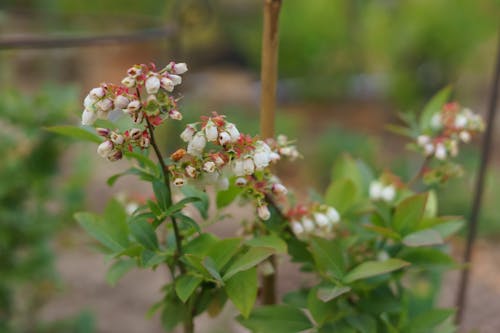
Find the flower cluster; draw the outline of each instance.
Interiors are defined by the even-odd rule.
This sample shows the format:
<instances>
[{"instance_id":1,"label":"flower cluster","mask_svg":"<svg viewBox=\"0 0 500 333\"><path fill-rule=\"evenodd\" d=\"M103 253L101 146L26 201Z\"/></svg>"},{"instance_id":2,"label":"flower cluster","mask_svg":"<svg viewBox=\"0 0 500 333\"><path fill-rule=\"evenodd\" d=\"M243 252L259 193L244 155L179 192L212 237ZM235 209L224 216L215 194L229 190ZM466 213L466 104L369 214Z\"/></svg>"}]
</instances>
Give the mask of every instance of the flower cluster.
<instances>
[{"instance_id":1,"label":"flower cluster","mask_svg":"<svg viewBox=\"0 0 500 333\"><path fill-rule=\"evenodd\" d=\"M459 142L466 143L470 141L472 135L482 131L484 128L484 124L480 116L474 113L469 109L465 108L461 108L459 104L455 103L446 103L438 113L434 114L430 120L429 129L424 133L418 136L416 141L418 149L426 156L433 156L439 160L446 160L448 156L455 157L458 153Z\"/></svg>"},{"instance_id":2,"label":"flower cluster","mask_svg":"<svg viewBox=\"0 0 500 333\"><path fill-rule=\"evenodd\" d=\"M266 221L270 215L265 199L267 195L273 195L279 198L287 194L287 189L270 172L268 167L285 156L293 159L299 156L296 147L290 145L286 137L281 136L276 140L269 140L265 141L241 133L233 123L227 121L224 116L213 113L211 117L202 117L201 122L188 124L179 137L188 144L186 149L179 149L170 156L175 163L169 168L175 186L182 186L188 181L196 181L205 184L216 184L219 188L226 189L231 183L245 189L244 193L256 201L258 216Z\"/></svg>"},{"instance_id":3,"label":"flower cluster","mask_svg":"<svg viewBox=\"0 0 500 333\"><path fill-rule=\"evenodd\" d=\"M312 204L309 206L300 205L289 210L287 214L293 233L300 239L305 239L311 236L330 237L334 236L333 230L335 225L340 222L340 216L337 210L333 207L325 205Z\"/></svg>"},{"instance_id":4,"label":"flower cluster","mask_svg":"<svg viewBox=\"0 0 500 333\"><path fill-rule=\"evenodd\" d=\"M177 100L170 95L176 86L182 83L181 75L187 71L186 63L176 63L172 62L158 72L154 64L149 65L141 64L132 66L127 72L127 76L122 80L122 86L104 83L98 87L91 89L89 93L84 100L84 110L82 114L82 125L93 125L97 119L108 119L110 114L115 111L120 111L130 117L134 126L122 134L110 129L98 129L97 133L107 139L98 148L99 155L112 161L121 159L124 149L132 150L135 146L143 149L149 147L149 137L146 129L147 125L154 127L160 125L165 119L181 120L182 116L177 107Z\"/></svg>"},{"instance_id":5,"label":"flower cluster","mask_svg":"<svg viewBox=\"0 0 500 333\"><path fill-rule=\"evenodd\" d=\"M373 201L382 201L388 203L393 203L398 195L405 187L405 186L399 177L389 172L385 172L380 175L378 179L374 180L370 183L368 191L370 199Z\"/></svg>"}]
</instances>

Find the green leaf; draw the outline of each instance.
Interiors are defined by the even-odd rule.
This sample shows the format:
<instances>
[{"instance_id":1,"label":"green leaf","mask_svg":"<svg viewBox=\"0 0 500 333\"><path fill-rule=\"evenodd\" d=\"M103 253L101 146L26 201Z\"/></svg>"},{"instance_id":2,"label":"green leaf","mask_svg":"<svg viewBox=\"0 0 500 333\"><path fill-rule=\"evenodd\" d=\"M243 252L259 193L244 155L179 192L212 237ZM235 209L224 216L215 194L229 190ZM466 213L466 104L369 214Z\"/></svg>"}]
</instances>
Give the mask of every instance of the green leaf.
<instances>
[{"instance_id":1,"label":"green leaf","mask_svg":"<svg viewBox=\"0 0 500 333\"><path fill-rule=\"evenodd\" d=\"M106 205L103 218L109 223L121 226L122 232L126 232L128 228L127 227L127 214L123 205L115 199L111 199Z\"/></svg>"},{"instance_id":2,"label":"green leaf","mask_svg":"<svg viewBox=\"0 0 500 333\"><path fill-rule=\"evenodd\" d=\"M218 209L221 209L228 206L229 205L241 194L243 190L242 188L232 184L228 189L223 191L219 191L217 194L216 200L216 204Z\"/></svg>"},{"instance_id":3,"label":"green leaf","mask_svg":"<svg viewBox=\"0 0 500 333\"><path fill-rule=\"evenodd\" d=\"M186 215L178 213L173 216L180 222L180 227L183 229L188 229L193 228L196 232L201 233L202 231L200 227L196 221L190 217Z\"/></svg>"},{"instance_id":4,"label":"green leaf","mask_svg":"<svg viewBox=\"0 0 500 333\"><path fill-rule=\"evenodd\" d=\"M326 287L321 287L317 289L316 297L322 301L324 302L328 302L350 291L352 287L344 286L330 286Z\"/></svg>"},{"instance_id":5,"label":"green leaf","mask_svg":"<svg viewBox=\"0 0 500 333\"><path fill-rule=\"evenodd\" d=\"M426 130L430 128L431 119L433 115L439 112L444 104L447 102L451 93L451 88L452 87L448 86L439 91L425 106L420 117L420 126L422 130Z\"/></svg>"},{"instance_id":6,"label":"green leaf","mask_svg":"<svg viewBox=\"0 0 500 333\"><path fill-rule=\"evenodd\" d=\"M107 181L108 186L113 186L116 182L119 179L124 176L129 175L135 175L139 177L140 179L151 182L157 178L155 175L151 174L144 170L140 169L136 167L133 167L121 173L116 174L108 178Z\"/></svg>"},{"instance_id":7,"label":"green leaf","mask_svg":"<svg viewBox=\"0 0 500 333\"><path fill-rule=\"evenodd\" d=\"M182 275L177 279L175 283L175 287L176 293L181 301L185 303L193 293L203 280L201 277L190 275Z\"/></svg>"},{"instance_id":8,"label":"green leaf","mask_svg":"<svg viewBox=\"0 0 500 333\"><path fill-rule=\"evenodd\" d=\"M209 199L208 194L192 186L186 185L184 186L183 186L181 190L183 194L187 197L193 197L199 199L193 201L192 200L193 204L199 212L201 216L205 219L208 219Z\"/></svg>"},{"instance_id":9,"label":"green leaf","mask_svg":"<svg viewBox=\"0 0 500 333\"><path fill-rule=\"evenodd\" d=\"M184 253L187 254L195 255L199 257L203 257L207 254L211 247L218 243L219 239L213 235L209 233L205 233L193 239L188 243L184 247Z\"/></svg>"},{"instance_id":10,"label":"green leaf","mask_svg":"<svg viewBox=\"0 0 500 333\"><path fill-rule=\"evenodd\" d=\"M358 280L367 278L391 272L402 268L409 265L409 263L405 261L398 259L393 258L383 261L368 261L361 264L352 269L351 271L346 274L343 280L346 283L351 283Z\"/></svg>"},{"instance_id":11,"label":"green leaf","mask_svg":"<svg viewBox=\"0 0 500 333\"><path fill-rule=\"evenodd\" d=\"M132 236L136 239L136 241L142 245L147 249L153 251L157 251L159 246L158 244L158 240L155 232L153 227L150 223L143 219L133 219L130 223L130 228Z\"/></svg>"},{"instance_id":12,"label":"green leaf","mask_svg":"<svg viewBox=\"0 0 500 333\"><path fill-rule=\"evenodd\" d=\"M406 248L401 251L398 255L399 258L406 261L410 263L414 266L422 267L427 269L436 268L455 268L459 266L448 254L444 253L440 250L435 248Z\"/></svg>"},{"instance_id":13,"label":"green leaf","mask_svg":"<svg viewBox=\"0 0 500 333\"><path fill-rule=\"evenodd\" d=\"M110 285L115 286L119 279L129 271L136 266L135 260L129 259L125 260L120 260L114 263L109 269L106 275L106 280Z\"/></svg>"},{"instance_id":14,"label":"green leaf","mask_svg":"<svg viewBox=\"0 0 500 333\"><path fill-rule=\"evenodd\" d=\"M357 203L360 192L358 190L355 183L350 179L345 178L334 181L329 187L326 192L325 197L325 203L336 208L340 215L344 214L352 207Z\"/></svg>"},{"instance_id":15,"label":"green leaf","mask_svg":"<svg viewBox=\"0 0 500 333\"><path fill-rule=\"evenodd\" d=\"M402 234L406 234L413 231L417 229L418 225L422 219L427 200L427 193L422 193L424 194L419 194L409 197L401 202L396 208L393 219L393 226L395 230Z\"/></svg>"},{"instance_id":16,"label":"green leaf","mask_svg":"<svg viewBox=\"0 0 500 333\"><path fill-rule=\"evenodd\" d=\"M332 171L331 178L334 182L338 181L342 179L350 179L354 183L356 188L359 189L363 188L363 177L361 173L361 164L356 161L351 155L347 154L342 154L341 157L336 160L333 166Z\"/></svg>"},{"instance_id":17,"label":"green leaf","mask_svg":"<svg viewBox=\"0 0 500 333\"><path fill-rule=\"evenodd\" d=\"M93 142L96 143L100 143L104 140L98 135L95 132L91 127L81 127L65 125L58 126L46 127L45 130L55 133L63 135L69 137L80 140Z\"/></svg>"},{"instance_id":18,"label":"green leaf","mask_svg":"<svg viewBox=\"0 0 500 333\"><path fill-rule=\"evenodd\" d=\"M202 262L203 266L210 274L214 279L218 281L223 285L224 283L220 274L217 269L216 265L212 258L208 257L205 257Z\"/></svg>"},{"instance_id":19,"label":"green leaf","mask_svg":"<svg viewBox=\"0 0 500 333\"><path fill-rule=\"evenodd\" d=\"M448 221L450 222L441 223L437 225L435 225L432 229L436 230L440 235L443 238L449 237L457 232L461 229L462 229L465 223L464 221Z\"/></svg>"},{"instance_id":20,"label":"green leaf","mask_svg":"<svg viewBox=\"0 0 500 333\"><path fill-rule=\"evenodd\" d=\"M307 308L316 322L320 327L324 324L326 320L332 317L337 314L338 310L335 302L331 302L329 303L319 300L317 296L318 290L317 288L314 288L309 291L307 302Z\"/></svg>"},{"instance_id":21,"label":"green leaf","mask_svg":"<svg viewBox=\"0 0 500 333\"><path fill-rule=\"evenodd\" d=\"M317 237L311 239L311 251L316 264L320 272L332 275L335 278L339 280L345 275L345 267L344 250L338 240L329 240Z\"/></svg>"},{"instance_id":22,"label":"green leaf","mask_svg":"<svg viewBox=\"0 0 500 333\"><path fill-rule=\"evenodd\" d=\"M194 203L196 206L196 202L200 201L200 198L196 197L187 197L182 199L178 202L169 207L165 212L165 215L168 216L175 214L182 210L186 205L190 203Z\"/></svg>"},{"instance_id":23,"label":"green leaf","mask_svg":"<svg viewBox=\"0 0 500 333\"><path fill-rule=\"evenodd\" d=\"M162 180L157 179L152 182L153 190L158 203L158 204L163 211L166 211L169 207L171 203L170 200L170 191Z\"/></svg>"},{"instance_id":24,"label":"green leaf","mask_svg":"<svg viewBox=\"0 0 500 333\"><path fill-rule=\"evenodd\" d=\"M348 322L350 326L356 329L356 332L365 333L377 333L377 323L373 317L369 315L360 313L362 314L351 315L346 317L346 321Z\"/></svg>"},{"instance_id":25,"label":"green leaf","mask_svg":"<svg viewBox=\"0 0 500 333\"><path fill-rule=\"evenodd\" d=\"M83 212L74 214L75 218L79 223L89 234L111 250L115 252L120 252L126 249L129 244L127 235L128 235L127 224L123 225L119 223L113 223L113 221L106 221L100 217L97 216L90 213Z\"/></svg>"},{"instance_id":26,"label":"green leaf","mask_svg":"<svg viewBox=\"0 0 500 333\"><path fill-rule=\"evenodd\" d=\"M238 251L240 247L241 239L239 238L229 238L220 241L210 246L206 254L211 258L212 258L215 263L216 268L219 272Z\"/></svg>"},{"instance_id":27,"label":"green leaf","mask_svg":"<svg viewBox=\"0 0 500 333\"><path fill-rule=\"evenodd\" d=\"M402 242L407 246L412 247L426 246L437 245L443 244L443 239L440 234L440 233L435 230L431 229L426 229L424 230L418 231L410 234L403 238Z\"/></svg>"},{"instance_id":28,"label":"green leaf","mask_svg":"<svg viewBox=\"0 0 500 333\"><path fill-rule=\"evenodd\" d=\"M432 332L436 327L447 319L455 313L455 309L432 309L421 314L411 319L411 324L403 331L411 333L423 333Z\"/></svg>"},{"instance_id":29,"label":"green leaf","mask_svg":"<svg viewBox=\"0 0 500 333\"><path fill-rule=\"evenodd\" d=\"M253 238L245 242L248 246L255 247L261 247L268 248L272 250L276 253L287 253L287 245L285 241L278 237L274 235L268 235L266 236L261 236Z\"/></svg>"},{"instance_id":30,"label":"green leaf","mask_svg":"<svg viewBox=\"0 0 500 333\"><path fill-rule=\"evenodd\" d=\"M187 314L187 310L186 305L184 305L176 295L170 296L165 298L164 303L163 309L161 315L161 319L164 329L169 332L173 330L183 320Z\"/></svg>"},{"instance_id":31,"label":"green leaf","mask_svg":"<svg viewBox=\"0 0 500 333\"><path fill-rule=\"evenodd\" d=\"M245 319L240 316L238 320L241 324L255 333L293 333L311 329L313 326L307 316L299 309L286 305L275 305L273 306L265 306L259 307L253 310L250 315L249 318Z\"/></svg>"},{"instance_id":32,"label":"green leaf","mask_svg":"<svg viewBox=\"0 0 500 333\"><path fill-rule=\"evenodd\" d=\"M125 151L123 155L129 159L134 159L138 162L141 167L144 167L152 171L156 176L160 170L161 171L157 165L149 158L147 149L146 151L145 149L146 154L135 152Z\"/></svg>"},{"instance_id":33,"label":"green leaf","mask_svg":"<svg viewBox=\"0 0 500 333\"><path fill-rule=\"evenodd\" d=\"M248 250L245 254L235 260L229 267L223 277L223 280L226 281L234 275L239 272L247 270L254 267L267 258L273 254L274 254L274 250L267 248L253 247Z\"/></svg>"},{"instance_id":34,"label":"green leaf","mask_svg":"<svg viewBox=\"0 0 500 333\"><path fill-rule=\"evenodd\" d=\"M244 318L248 318L249 315L256 301L258 288L257 273L256 267L251 269L234 274L231 278L226 281L225 289L229 298L240 312Z\"/></svg>"}]
</instances>

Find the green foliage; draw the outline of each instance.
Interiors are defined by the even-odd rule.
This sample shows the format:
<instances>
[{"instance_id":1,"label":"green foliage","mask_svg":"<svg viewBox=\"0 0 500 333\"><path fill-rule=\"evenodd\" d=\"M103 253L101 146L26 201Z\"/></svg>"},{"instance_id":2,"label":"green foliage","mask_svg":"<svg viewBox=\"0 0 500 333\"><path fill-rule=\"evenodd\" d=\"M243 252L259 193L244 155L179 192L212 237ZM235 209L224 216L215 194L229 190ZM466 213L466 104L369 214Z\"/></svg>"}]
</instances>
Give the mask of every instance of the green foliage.
<instances>
[{"instance_id":1,"label":"green foliage","mask_svg":"<svg viewBox=\"0 0 500 333\"><path fill-rule=\"evenodd\" d=\"M66 88L52 86L42 87L35 95L9 88L4 88L0 94L0 154L2 158L0 165L0 332L62 332L66 331L85 332L93 331L89 314L59 322L44 323L37 320L37 313L51 296L55 293L60 282L53 264L54 254L50 244L58 232L71 220L70 216L74 210L81 209L84 200L83 189L88 171L86 164L82 162L83 155L67 162L74 171L71 175L65 176L64 182L55 181L59 171L60 158L66 145L65 140L43 129L47 126L64 122L68 117L69 111L73 110L76 91L70 87ZM57 208L49 208L49 203L58 202Z\"/></svg>"}]
</instances>

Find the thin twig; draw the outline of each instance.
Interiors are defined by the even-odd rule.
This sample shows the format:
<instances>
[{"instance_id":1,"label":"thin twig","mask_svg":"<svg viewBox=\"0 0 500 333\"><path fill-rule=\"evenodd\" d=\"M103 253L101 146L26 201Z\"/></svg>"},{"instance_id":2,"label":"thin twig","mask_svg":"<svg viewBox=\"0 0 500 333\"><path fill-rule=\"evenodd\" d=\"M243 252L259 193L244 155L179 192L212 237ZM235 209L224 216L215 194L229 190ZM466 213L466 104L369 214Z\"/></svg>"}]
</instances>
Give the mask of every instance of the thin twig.
<instances>
[{"instance_id":1,"label":"thin twig","mask_svg":"<svg viewBox=\"0 0 500 333\"><path fill-rule=\"evenodd\" d=\"M487 119L487 126L483 140L481 159L477 181L475 186L475 190L470 218L468 222L468 234L467 241L463 257L463 261L466 265L471 263L472 251L476 236L479 216L484 189L487 167L490 160L494 129L495 117L499 94L500 84L500 28L498 34L498 40L496 66L493 74L492 87L489 103ZM462 272L459 284L458 295L456 304L457 308L456 323L460 326L465 311L468 285L470 273L470 264Z\"/></svg>"}]
</instances>

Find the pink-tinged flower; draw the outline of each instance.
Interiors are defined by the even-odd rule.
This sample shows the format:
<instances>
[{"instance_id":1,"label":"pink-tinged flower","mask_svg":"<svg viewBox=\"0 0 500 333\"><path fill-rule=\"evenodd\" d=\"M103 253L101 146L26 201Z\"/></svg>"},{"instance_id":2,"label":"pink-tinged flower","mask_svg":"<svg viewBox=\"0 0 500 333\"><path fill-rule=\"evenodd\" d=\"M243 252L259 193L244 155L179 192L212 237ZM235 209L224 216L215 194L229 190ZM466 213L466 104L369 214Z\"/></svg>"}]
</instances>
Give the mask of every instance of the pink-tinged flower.
<instances>
[{"instance_id":1,"label":"pink-tinged flower","mask_svg":"<svg viewBox=\"0 0 500 333\"><path fill-rule=\"evenodd\" d=\"M193 178L195 178L197 174L197 172L196 168L190 165L188 165L185 169L185 171L188 177Z\"/></svg>"},{"instance_id":2,"label":"pink-tinged flower","mask_svg":"<svg viewBox=\"0 0 500 333\"><path fill-rule=\"evenodd\" d=\"M140 65L135 65L133 66L127 70L127 73L129 76L134 78L142 74L142 70Z\"/></svg>"},{"instance_id":3,"label":"pink-tinged flower","mask_svg":"<svg viewBox=\"0 0 500 333\"><path fill-rule=\"evenodd\" d=\"M208 120L208 121L205 127L205 134L208 141L211 142L216 141L218 137L218 132L217 127L212 120Z\"/></svg>"},{"instance_id":4,"label":"pink-tinged flower","mask_svg":"<svg viewBox=\"0 0 500 333\"><path fill-rule=\"evenodd\" d=\"M129 88L132 88L136 86L136 79L134 77L126 76L121 82L123 85Z\"/></svg>"},{"instance_id":5,"label":"pink-tinged flower","mask_svg":"<svg viewBox=\"0 0 500 333\"><path fill-rule=\"evenodd\" d=\"M196 130L194 126L190 124L188 125L187 125L183 132L180 134L180 138L185 142L190 142L193 138L193 137L196 132Z\"/></svg>"},{"instance_id":6,"label":"pink-tinged flower","mask_svg":"<svg viewBox=\"0 0 500 333\"><path fill-rule=\"evenodd\" d=\"M185 180L182 178L175 178L173 182L174 185L178 187L182 187L185 183Z\"/></svg>"},{"instance_id":7,"label":"pink-tinged flower","mask_svg":"<svg viewBox=\"0 0 500 333\"><path fill-rule=\"evenodd\" d=\"M256 146L255 153L253 159L257 170L261 170L269 165L270 161L270 157L271 151L268 145L262 141L258 141L256 142Z\"/></svg>"},{"instance_id":8,"label":"pink-tinged flower","mask_svg":"<svg viewBox=\"0 0 500 333\"><path fill-rule=\"evenodd\" d=\"M160 81L161 87L162 88L168 92L172 92L174 90L174 86L175 86L173 81L167 77L162 77Z\"/></svg>"},{"instance_id":9,"label":"pink-tinged flower","mask_svg":"<svg viewBox=\"0 0 500 333\"><path fill-rule=\"evenodd\" d=\"M303 226L300 222L296 221L292 221L291 224L292 231L293 231L296 236L301 236L304 232L305 231Z\"/></svg>"},{"instance_id":10,"label":"pink-tinged flower","mask_svg":"<svg viewBox=\"0 0 500 333\"><path fill-rule=\"evenodd\" d=\"M239 159L237 159L232 162L232 166L233 172L236 176L240 177L245 175L244 164L243 160Z\"/></svg>"},{"instance_id":11,"label":"pink-tinged flower","mask_svg":"<svg viewBox=\"0 0 500 333\"><path fill-rule=\"evenodd\" d=\"M271 217L271 214L269 210L267 205L263 204L265 205L258 206L257 211L258 217L262 220L266 221L267 220Z\"/></svg>"},{"instance_id":12,"label":"pink-tinged flower","mask_svg":"<svg viewBox=\"0 0 500 333\"><path fill-rule=\"evenodd\" d=\"M174 110L170 110L169 113L168 112L170 118L174 120L182 120L183 117L181 113L177 110L173 109Z\"/></svg>"},{"instance_id":13,"label":"pink-tinged flower","mask_svg":"<svg viewBox=\"0 0 500 333\"><path fill-rule=\"evenodd\" d=\"M189 143L188 145L187 152L192 155L196 156L200 155L203 151L206 145L206 140L204 134L200 131L195 134L193 138Z\"/></svg>"},{"instance_id":14,"label":"pink-tinged flower","mask_svg":"<svg viewBox=\"0 0 500 333\"><path fill-rule=\"evenodd\" d=\"M106 137L108 137L111 131L109 129L105 128L96 128L96 133L101 136Z\"/></svg>"},{"instance_id":15,"label":"pink-tinged flower","mask_svg":"<svg viewBox=\"0 0 500 333\"><path fill-rule=\"evenodd\" d=\"M95 100L101 99L105 94L105 89L101 87L97 87L92 89L91 89L89 93L89 96Z\"/></svg>"},{"instance_id":16,"label":"pink-tinged flower","mask_svg":"<svg viewBox=\"0 0 500 333\"><path fill-rule=\"evenodd\" d=\"M142 136L139 142L139 146L142 148L148 148L150 144L150 139L148 137L144 136Z\"/></svg>"},{"instance_id":17,"label":"pink-tinged flower","mask_svg":"<svg viewBox=\"0 0 500 333\"><path fill-rule=\"evenodd\" d=\"M169 79L173 82L174 86L180 85L182 82L182 77L178 75L171 74L170 76L169 74Z\"/></svg>"},{"instance_id":18,"label":"pink-tinged flower","mask_svg":"<svg viewBox=\"0 0 500 333\"><path fill-rule=\"evenodd\" d=\"M113 132L112 132L110 136L111 141L115 144L118 145L119 145L123 144L124 140L124 136L120 134Z\"/></svg>"},{"instance_id":19,"label":"pink-tinged flower","mask_svg":"<svg viewBox=\"0 0 500 333\"><path fill-rule=\"evenodd\" d=\"M251 175L253 174L255 170L255 166L253 160L251 156L248 156L244 158L243 163L243 167L245 175Z\"/></svg>"},{"instance_id":20,"label":"pink-tinged flower","mask_svg":"<svg viewBox=\"0 0 500 333\"><path fill-rule=\"evenodd\" d=\"M240 133L236 126L232 123L227 122L225 128L227 132L230 136L231 142L237 142L240 137Z\"/></svg>"},{"instance_id":21,"label":"pink-tinged flower","mask_svg":"<svg viewBox=\"0 0 500 333\"><path fill-rule=\"evenodd\" d=\"M100 144L97 149L97 152L101 157L106 158L107 158L113 149L113 144L111 141L107 140Z\"/></svg>"},{"instance_id":22,"label":"pink-tinged flower","mask_svg":"<svg viewBox=\"0 0 500 333\"><path fill-rule=\"evenodd\" d=\"M203 170L208 173L213 173L216 169L216 164L212 161L206 161L203 166Z\"/></svg>"},{"instance_id":23,"label":"pink-tinged flower","mask_svg":"<svg viewBox=\"0 0 500 333\"><path fill-rule=\"evenodd\" d=\"M114 101L115 108L123 110L123 109L127 108L127 107L129 103L130 102L128 98L123 95L117 95Z\"/></svg>"},{"instance_id":24,"label":"pink-tinged flower","mask_svg":"<svg viewBox=\"0 0 500 333\"><path fill-rule=\"evenodd\" d=\"M105 98L96 103L96 107L101 111L106 112L110 111L113 107L113 102L112 100L108 98Z\"/></svg>"},{"instance_id":25,"label":"pink-tinged flower","mask_svg":"<svg viewBox=\"0 0 500 333\"><path fill-rule=\"evenodd\" d=\"M126 113L133 113L139 110L142 106L140 101L138 100L132 100L127 106L125 110Z\"/></svg>"},{"instance_id":26,"label":"pink-tinged flower","mask_svg":"<svg viewBox=\"0 0 500 333\"><path fill-rule=\"evenodd\" d=\"M439 143L436 145L435 152L435 157L440 160L445 160L447 156L447 153L446 148L443 143Z\"/></svg>"},{"instance_id":27,"label":"pink-tinged flower","mask_svg":"<svg viewBox=\"0 0 500 333\"><path fill-rule=\"evenodd\" d=\"M110 161L116 161L122 159L123 155L122 151L118 149L114 149L108 154L107 159Z\"/></svg>"},{"instance_id":28,"label":"pink-tinged flower","mask_svg":"<svg viewBox=\"0 0 500 333\"><path fill-rule=\"evenodd\" d=\"M139 140L142 136L142 130L137 128L134 128L130 130L129 135L130 138L135 141L135 140Z\"/></svg>"},{"instance_id":29,"label":"pink-tinged flower","mask_svg":"<svg viewBox=\"0 0 500 333\"><path fill-rule=\"evenodd\" d=\"M97 119L97 114L87 109L85 109L82 114L82 125L93 125L94 123Z\"/></svg>"},{"instance_id":30,"label":"pink-tinged flower","mask_svg":"<svg viewBox=\"0 0 500 333\"><path fill-rule=\"evenodd\" d=\"M241 187L245 186L247 183L247 179L243 177L238 177L235 181L235 185Z\"/></svg>"},{"instance_id":31,"label":"pink-tinged flower","mask_svg":"<svg viewBox=\"0 0 500 333\"><path fill-rule=\"evenodd\" d=\"M278 183L276 183L272 185L272 192L277 195L286 195L288 192L287 188L283 185Z\"/></svg>"},{"instance_id":32,"label":"pink-tinged flower","mask_svg":"<svg viewBox=\"0 0 500 333\"><path fill-rule=\"evenodd\" d=\"M161 85L160 80L157 75L151 75L146 79L145 83L145 87L148 94L156 94L158 91Z\"/></svg>"},{"instance_id":33,"label":"pink-tinged flower","mask_svg":"<svg viewBox=\"0 0 500 333\"><path fill-rule=\"evenodd\" d=\"M225 131L221 132L219 135L218 141L219 139L219 144L223 146L231 141L231 138L229 134Z\"/></svg>"},{"instance_id":34,"label":"pink-tinged flower","mask_svg":"<svg viewBox=\"0 0 500 333\"><path fill-rule=\"evenodd\" d=\"M183 74L188 71L188 68L186 63L178 63L172 62L167 65L167 70L173 73L173 74L177 74L179 75Z\"/></svg>"},{"instance_id":35,"label":"pink-tinged flower","mask_svg":"<svg viewBox=\"0 0 500 333\"><path fill-rule=\"evenodd\" d=\"M340 215L336 209L332 207L328 207L326 213L327 216L334 225L340 221Z\"/></svg>"}]
</instances>

